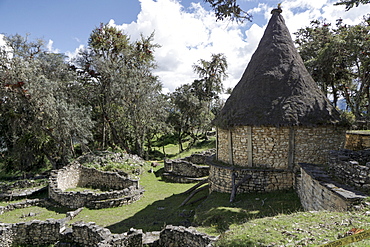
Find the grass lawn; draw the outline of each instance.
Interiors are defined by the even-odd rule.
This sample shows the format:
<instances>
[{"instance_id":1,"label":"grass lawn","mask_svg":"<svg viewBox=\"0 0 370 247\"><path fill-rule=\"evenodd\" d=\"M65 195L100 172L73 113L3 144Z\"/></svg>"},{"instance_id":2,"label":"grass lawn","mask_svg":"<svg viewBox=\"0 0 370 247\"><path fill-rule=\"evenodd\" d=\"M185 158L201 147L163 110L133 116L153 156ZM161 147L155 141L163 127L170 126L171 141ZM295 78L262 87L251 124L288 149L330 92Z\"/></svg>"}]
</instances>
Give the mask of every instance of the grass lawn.
<instances>
[{"instance_id":1,"label":"grass lawn","mask_svg":"<svg viewBox=\"0 0 370 247\"><path fill-rule=\"evenodd\" d=\"M180 194L194 185L195 184L185 184L169 183L163 180L154 173L146 173L141 177L140 184L145 190L143 197L138 201L132 204L123 206L118 208L113 208L96 210L84 209L72 222L76 221L95 222L110 229L114 233L120 233L127 231L131 228L142 229L145 231L157 231L162 229L166 224L183 225L188 218L185 217L187 208L179 208L180 204L188 196Z\"/></svg>"}]
</instances>

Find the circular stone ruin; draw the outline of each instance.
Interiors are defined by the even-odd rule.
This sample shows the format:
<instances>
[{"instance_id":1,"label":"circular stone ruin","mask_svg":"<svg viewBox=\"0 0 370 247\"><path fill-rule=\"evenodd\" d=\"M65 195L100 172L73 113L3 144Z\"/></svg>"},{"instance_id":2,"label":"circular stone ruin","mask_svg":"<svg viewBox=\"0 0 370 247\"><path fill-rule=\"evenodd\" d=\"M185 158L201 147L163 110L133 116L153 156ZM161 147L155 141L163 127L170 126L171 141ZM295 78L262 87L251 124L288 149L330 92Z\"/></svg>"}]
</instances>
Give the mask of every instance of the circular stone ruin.
<instances>
[{"instance_id":1,"label":"circular stone ruin","mask_svg":"<svg viewBox=\"0 0 370 247\"><path fill-rule=\"evenodd\" d=\"M74 209L77 208L84 207L96 209L105 208L116 207L129 204L140 199L144 191L139 185L139 180L135 179L132 179L128 176L121 175L115 172L100 171L94 168L89 168L84 166L77 162L75 162L61 169L52 171L50 176L49 185L49 198L63 206ZM79 188L88 188L82 191L68 189Z\"/></svg>"}]
</instances>

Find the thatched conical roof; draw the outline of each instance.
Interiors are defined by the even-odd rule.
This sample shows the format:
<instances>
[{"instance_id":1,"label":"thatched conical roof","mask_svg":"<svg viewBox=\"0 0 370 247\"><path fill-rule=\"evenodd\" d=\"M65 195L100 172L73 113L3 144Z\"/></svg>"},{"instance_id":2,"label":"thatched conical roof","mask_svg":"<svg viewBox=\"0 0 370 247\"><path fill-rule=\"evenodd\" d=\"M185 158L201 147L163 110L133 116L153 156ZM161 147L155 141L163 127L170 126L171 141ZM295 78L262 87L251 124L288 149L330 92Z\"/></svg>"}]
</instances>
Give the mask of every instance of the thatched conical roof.
<instances>
[{"instance_id":1,"label":"thatched conical roof","mask_svg":"<svg viewBox=\"0 0 370 247\"><path fill-rule=\"evenodd\" d=\"M214 121L215 125L222 128L229 128L235 126L292 126L296 125L311 126L333 124L340 122L340 115L324 95L308 72L294 44L281 13L280 9L272 10L272 16L257 49L253 55L241 79L226 102L224 107Z\"/></svg>"}]
</instances>

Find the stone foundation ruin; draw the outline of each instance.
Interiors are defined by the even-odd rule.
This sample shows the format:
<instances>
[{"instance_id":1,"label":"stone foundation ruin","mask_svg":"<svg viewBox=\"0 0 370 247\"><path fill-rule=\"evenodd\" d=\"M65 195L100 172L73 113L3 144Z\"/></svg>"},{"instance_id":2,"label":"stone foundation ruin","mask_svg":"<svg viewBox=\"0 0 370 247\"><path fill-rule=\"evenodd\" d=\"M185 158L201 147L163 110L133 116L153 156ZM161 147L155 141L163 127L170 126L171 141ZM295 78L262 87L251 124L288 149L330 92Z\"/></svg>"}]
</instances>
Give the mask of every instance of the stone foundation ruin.
<instances>
[{"instance_id":1,"label":"stone foundation ruin","mask_svg":"<svg viewBox=\"0 0 370 247\"><path fill-rule=\"evenodd\" d=\"M184 246L201 247L205 247L217 240L217 237L208 236L207 234L201 233L192 228L188 228L169 225L159 232L148 233L144 233L140 230L132 229L128 232L120 234L112 234L109 229L99 226L92 222L87 223L83 222L79 222L73 223L70 228L66 224L69 219L65 218L60 220L50 219L44 221L34 220L34 221L9 224L0 223L0 239L1 247L10 247L20 245L32 245L34 246L52 244L57 244L54 246L82 246L105 247L116 247L120 246L133 247L153 246L170 247L180 247Z\"/></svg>"},{"instance_id":2,"label":"stone foundation ruin","mask_svg":"<svg viewBox=\"0 0 370 247\"><path fill-rule=\"evenodd\" d=\"M96 209L103 208L116 207L129 204L140 199L144 191L139 185L139 180L131 179L128 177L124 177L116 172L106 172L100 171L94 168L88 168L83 166L77 162L75 162L61 169L52 171L50 175L49 184L49 198L60 204L69 208L75 208L86 207ZM77 187L90 188L83 191L65 191L68 189L72 189ZM98 189L98 192L94 192L94 189Z\"/></svg>"},{"instance_id":3,"label":"stone foundation ruin","mask_svg":"<svg viewBox=\"0 0 370 247\"><path fill-rule=\"evenodd\" d=\"M207 161L209 159L214 155L215 151L212 149L207 151L199 153L192 154L191 156L180 159L172 160L166 160L164 163L164 171L163 176L167 179L173 182L184 183L191 183L206 180L209 174L209 165Z\"/></svg>"}]
</instances>

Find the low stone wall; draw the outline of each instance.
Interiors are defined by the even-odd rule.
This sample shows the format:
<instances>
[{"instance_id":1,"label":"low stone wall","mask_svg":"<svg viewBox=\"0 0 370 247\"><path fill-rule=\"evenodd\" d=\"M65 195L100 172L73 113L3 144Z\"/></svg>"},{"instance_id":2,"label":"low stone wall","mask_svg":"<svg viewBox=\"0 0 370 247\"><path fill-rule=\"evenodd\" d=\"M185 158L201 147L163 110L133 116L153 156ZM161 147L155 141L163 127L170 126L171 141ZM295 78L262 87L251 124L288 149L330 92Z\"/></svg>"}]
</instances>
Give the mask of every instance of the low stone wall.
<instances>
[{"instance_id":1,"label":"low stone wall","mask_svg":"<svg viewBox=\"0 0 370 247\"><path fill-rule=\"evenodd\" d=\"M141 230L133 230L127 233L119 234L113 234L106 228L101 227L92 222L88 223L78 222L80 223L74 223L71 228L66 228L66 219L54 220L56 219L49 219L45 221L36 220L28 222L23 222L12 224L6 224L0 223L0 235L1 247L9 247L19 245L43 245L60 243L71 244L74 246L78 244L82 246L99 246L103 247L114 246L128 246L133 247L142 246L142 238L143 234Z\"/></svg>"},{"instance_id":2,"label":"low stone wall","mask_svg":"<svg viewBox=\"0 0 370 247\"><path fill-rule=\"evenodd\" d=\"M176 226L168 225L161 231L160 236L159 246L164 247L182 247L186 246L197 247L203 247L210 246L210 244L216 241L219 237L212 237L206 234L196 231L195 229L187 228L180 226Z\"/></svg>"},{"instance_id":3,"label":"low stone wall","mask_svg":"<svg viewBox=\"0 0 370 247\"><path fill-rule=\"evenodd\" d=\"M302 206L306 210L318 210L341 211L346 211L352 209L357 206L362 204L367 196L360 192L338 183L332 180L330 175L326 172L324 167L322 166L300 163L301 177L297 179L297 192L300 198Z\"/></svg>"},{"instance_id":4,"label":"low stone wall","mask_svg":"<svg viewBox=\"0 0 370 247\"><path fill-rule=\"evenodd\" d=\"M120 246L133 247L144 247L143 241L146 235L140 230L132 229L128 232L120 234L112 234L109 229L97 225L93 222L86 223L82 222L73 223L71 229L66 226L67 218L58 220L50 219L43 221L36 220L28 222L23 222L12 224L8 224L0 223L0 247L9 247L19 245L26 245L31 246L53 244L59 243L63 246L76 246L76 244L80 246L109 247L116 247ZM147 242L144 246L179 247L185 246L200 247L205 247L216 241L219 237L213 237L199 232L194 229L187 228L180 226L174 226L168 225L159 233L159 239L151 242Z\"/></svg>"},{"instance_id":5,"label":"low stone wall","mask_svg":"<svg viewBox=\"0 0 370 247\"><path fill-rule=\"evenodd\" d=\"M142 246L142 239L143 235L142 230L138 230L132 229L130 232L122 234L112 234L109 229L101 227L97 225L93 222L86 223L82 222L72 224L72 234L73 243L79 244L83 246L130 246L134 247L138 246Z\"/></svg>"},{"instance_id":6,"label":"low stone wall","mask_svg":"<svg viewBox=\"0 0 370 247\"><path fill-rule=\"evenodd\" d=\"M357 150L362 150L370 148L370 132L368 131L348 131L346 134L346 141L345 148L350 150L359 151Z\"/></svg>"},{"instance_id":7,"label":"low stone wall","mask_svg":"<svg viewBox=\"0 0 370 247\"><path fill-rule=\"evenodd\" d=\"M32 178L28 179L24 179L13 181L4 182L0 182L0 198L4 200L14 200L20 198L24 198L32 195L46 190L48 185L48 181L46 177L40 177L42 176L39 177L34 179Z\"/></svg>"},{"instance_id":8,"label":"low stone wall","mask_svg":"<svg viewBox=\"0 0 370 247\"><path fill-rule=\"evenodd\" d=\"M27 200L15 203L11 203L6 206L0 206L0 215L13 210L18 209L30 207L35 206L46 207L54 205L49 201L46 199L27 199Z\"/></svg>"},{"instance_id":9,"label":"low stone wall","mask_svg":"<svg viewBox=\"0 0 370 247\"><path fill-rule=\"evenodd\" d=\"M185 158L184 159L194 164L207 164L207 159L215 154L216 150L217 149L210 149L199 153L195 153Z\"/></svg>"},{"instance_id":10,"label":"low stone wall","mask_svg":"<svg viewBox=\"0 0 370 247\"><path fill-rule=\"evenodd\" d=\"M370 150L355 151L347 150L341 150L339 151L331 151L329 155L328 165L330 170L334 177L338 178L345 184L352 186L357 189L365 192L370 193Z\"/></svg>"},{"instance_id":11,"label":"low stone wall","mask_svg":"<svg viewBox=\"0 0 370 247\"><path fill-rule=\"evenodd\" d=\"M288 190L293 188L293 174L291 171L280 169L261 169L245 168L231 167L220 165L214 164L210 164L210 174L208 179L209 181L210 191L222 192L227 193L232 193L232 177L233 173L237 173L237 177L235 183L237 183L245 177L245 176L249 175L252 177L246 181L238 187L237 193L260 192L268 192L282 190Z\"/></svg>"},{"instance_id":12,"label":"low stone wall","mask_svg":"<svg viewBox=\"0 0 370 247\"><path fill-rule=\"evenodd\" d=\"M173 174L182 176L198 178L208 176L209 172L209 166L201 165L197 165L187 161L186 160L178 159L179 160L174 160L166 161L165 164L165 168L164 168L166 172L170 172Z\"/></svg>"},{"instance_id":13,"label":"low stone wall","mask_svg":"<svg viewBox=\"0 0 370 247\"><path fill-rule=\"evenodd\" d=\"M128 204L140 199L144 191L144 190L139 187L139 181L130 179L122 176L115 172L104 172L97 170L94 168L87 168L76 162L69 165L61 169L52 171L49 180L49 198L60 204L69 208L74 208L87 207L96 209L110 207L115 207ZM75 188L78 187L85 187L105 190L109 189L109 191L94 192L90 190L82 191L65 191L66 189Z\"/></svg>"},{"instance_id":14,"label":"low stone wall","mask_svg":"<svg viewBox=\"0 0 370 247\"><path fill-rule=\"evenodd\" d=\"M164 163L164 169L165 173L162 175L166 178L174 182L182 183L186 183L197 182L205 179L209 174L209 167L206 161L208 159L214 154L214 150L210 150L201 153L193 154L191 156L180 159L172 160L166 160Z\"/></svg>"}]
</instances>

